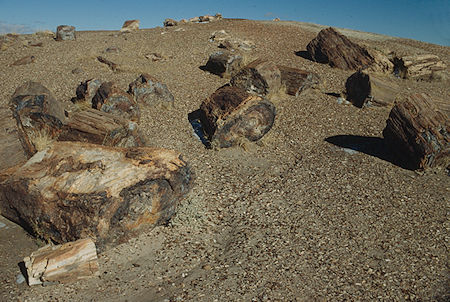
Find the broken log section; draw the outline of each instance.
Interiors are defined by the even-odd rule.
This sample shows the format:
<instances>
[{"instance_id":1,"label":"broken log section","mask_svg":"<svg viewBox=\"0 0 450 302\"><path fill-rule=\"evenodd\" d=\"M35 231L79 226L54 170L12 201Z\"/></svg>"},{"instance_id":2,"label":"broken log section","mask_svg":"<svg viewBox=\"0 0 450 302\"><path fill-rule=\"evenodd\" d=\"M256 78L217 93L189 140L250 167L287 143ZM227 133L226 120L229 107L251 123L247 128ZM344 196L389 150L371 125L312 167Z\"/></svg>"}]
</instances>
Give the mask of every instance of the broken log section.
<instances>
[{"instance_id":1,"label":"broken log section","mask_svg":"<svg viewBox=\"0 0 450 302\"><path fill-rule=\"evenodd\" d=\"M189 190L191 181L190 169L179 153L174 151L147 147L133 148L116 148L78 142L55 142L46 149L37 153L22 166L4 171L0 176L0 212L7 218L23 226L45 240L62 243L88 237L92 238L101 249L107 244L119 244L136 235L141 231L160 224L165 224L173 216L180 201Z\"/></svg>"},{"instance_id":2,"label":"broken log section","mask_svg":"<svg viewBox=\"0 0 450 302\"><path fill-rule=\"evenodd\" d=\"M394 63L394 72L402 78L408 78L420 80L432 80L436 75L436 73L443 71L446 67L445 63L440 60L438 56L429 54L425 54L423 55L417 55L400 57L396 57L393 59Z\"/></svg>"},{"instance_id":3,"label":"broken log section","mask_svg":"<svg viewBox=\"0 0 450 302\"><path fill-rule=\"evenodd\" d=\"M242 55L238 53L234 53L229 51L219 51L210 55L209 59L204 67L204 69L214 74L218 75L222 77L229 77L234 75L241 70L244 64L244 60Z\"/></svg>"},{"instance_id":4,"label":"broken log section","mask_svg":"<svg viewBox=\"0 0 450 302\"><path fill-rule=\"evenodd\" d=\"M250 93L256 94L262 96L268 95L270 93L277 93L281 87L281 73L276 64L270 61L259 59L257 59L243 68L235 75L230 80L231 85L245 90Z\"/></svg>"},{"instance_id":5,"label":"broken log section","mask_svg":"<svg viewBox=\"0 0 450 302\"><path fill-rule=\"evenodd\" d=\"M11 109L2 107L0 110L0 170L6 169L25 162L28 158L26 153L25 153L19 138L16 121L12 116Z\"/></svg>"},{"instance_id":6,"label":"broken log section","mask_svg":"<svg viewBox=\"0 0 450 302\"><path fill-rule=\"evenodd\" d=\"M55 246L48 245L39 249L24 259L25 266L27 270L28 280L29 285L61 283L69 283L99 275L99 267L97 257L96 247L94 243L91 239L87 238L64 244Z\"/></svg>"},{"instance_id":7,"label":"broken log section","mask_svg":"<svg viewBox=\"0 0 450 302\"><path fill-rule=\"evenodd\" d=\"M392 107L400 92L400 87L392 81L389 82L382 78L368 73L364 71L357 71L348 78L345 85L346 87L346 98L357 107L361 108L367 105L383 106Z\"/></svg>"},{"instance_id":8,"label":"broken log section","mask_svg":"<svg viewBox=\"0 0 450 302\"><path fill-rule=\"evenodd\" d=\"M278 65L277 66L280 71L282 88L283 87L286 93L290 95L297 96L303 91L316 85L319 84L320 80L319 76L317 74L307 71L289 67Z\"/></svg>"},{"instance_id":9,"label":"broken log section","mask_svg":"<svg viewBox=\"0 0 450 302\"><path fill-rule=\"evenodd\" d=\"M413 94L404 101L395 105L391 111L385 128L383 131L383 135L386 141L394 152L398 154L400 158L404 159L407 166L412 169L421 169L439 166L449 168L450 162L450 123L447 115L440 111L435 105L431 97L425 94Z\"/></svg>"},{"instance_id":10,"label":"broken log section","mask_svg":"<svg viewBox=\"0 0 450 302\"><path fill-rule=\"evenodd\" d=\"M248 93L244 90L233 86L227 86L220 88L203 102L200 107L200 119L205 133L213 147L221 148L230 147L238 144L244 139L251 141L256 141L263 137L272 127L275 117L275 108L272 103L258 96L252 95Z\"/></svg>"}]
</instances>

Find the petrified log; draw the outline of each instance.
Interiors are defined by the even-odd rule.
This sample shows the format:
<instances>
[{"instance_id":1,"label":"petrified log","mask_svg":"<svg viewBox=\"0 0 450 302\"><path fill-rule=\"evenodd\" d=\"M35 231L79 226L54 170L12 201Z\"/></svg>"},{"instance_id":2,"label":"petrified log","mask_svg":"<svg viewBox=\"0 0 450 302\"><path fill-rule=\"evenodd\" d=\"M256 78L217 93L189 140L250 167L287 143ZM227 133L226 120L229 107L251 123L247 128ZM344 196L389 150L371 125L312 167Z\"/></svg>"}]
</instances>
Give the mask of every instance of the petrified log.
<instances>
[{"instance_id":1,"label":"petrified log","mask_svg":"<svg viewBox=\"0 0 450 302\"><path fill-rule=\"evenodd\" d=\"M281 87L281 73L277 66L273 62L259 59L258 59L245 66L244 68L231 78L231 85L246 90L247 92L259 95L264 96L270 93L275 93L279 91Z\"/></svg>"},{"instance_id":2,"label":"petrified log","mask_svg":"<svg viewBox=\"0 0 450 302\"><path fill-rule=\"evenodd\" d=\"M290 95L297 96L303 91L316 85L319 84L320 80L319 76L312 72L307 71L289 67L278 65L277 66L280 71L281 75L281 83L284 88L286 93Z\"/></svg>"},{"instance_id":3,"label":"petrified log","mask_svg":"<svg viewBox=\"0 0 450 302\"><path fill-rule=\"evenodd\" d=\"M408 99L395 105L391 111L388 119L386 127L383 131L383 135L386 141L394 152L398 154L400 158L404 159L407 167L414 169L441 166L448 168L450 163L450 123L448 117L435 106L433 101L427 94L415 94L408 97Z\"/></svg>"},{"instance_id":4,"label":"petrified log","mask_svg":"<svg viewBox=\"0 0 450 302\"><path fill-rule=\"evenodd\" d=\"M57 27L56 38L57 41L72 40L76 40L75 27L66 25L61 25Z\"/></svg>"},{"instance_id":5,"label":"petrified log","mask_svg":"<svg viewBox=\"0 0 450 302\"><path fill-rule=\"evenodd\" d=\"M361 108L366 105L385 106L389 107L393 105L400 92L400 87L391 81L389 82L381 78L363 71L357 71L348 78L345 85L346 89L347 100L354 104L357 107Z\"/></svg>"},{"instance_id":6,"label":"petrified log","mask_svg":"<svg viewBox=\"0 0 450 302\"><path fill-rule=\"evenodd\" d=\"M41 248L34 252L28 257L24 258L25 266L27 270L28 280L28 284L31 285L61 283L69 283L99 275L99 267L97 259L97 253L95 244L92 239L86 238L56 246L48 245Z\"/></svg>"},{"instance_id":7,"label":"petrified log","mask_svg":"<svg viewBox=\"0 0 450 302\"><path fill-rule=\"evenodd\" d=\"M98 89L101 85L103 81L96 79L90 79L80 83L76 90L76 98L73 98L72 101L74 103L79 103L77 104L83 103L88 107L92 107L92 100L95 95L96 94Z\"/></svg>"},{"instance_id":8,"label":"petrified log","mask_svg":"<svg viewBox=\"0 0 450 302\"><path fill-rule=\"evenodd\" d=\"M321 30L315 38L308 43L307 50L312 60L320 63L329 64L330 66L346 70L352 70L363 69L373 64L374 60L367 50L359 45L350 41L347 37L337 32L334 28L331 27L326 29Z\"/></svg>"},{"instance_id":9,"label":"petrified log","mask_svg":"<svg viewBox=\"0 0 450 302\"><path fill-rule=\"evenodd\" d=\"M243 66L243 57L238 53L234 53L227 51L219 51L210 55L210 56L205 66L205 70L222 77L227 77L232 76L238 72Z\"/></svg>"},{"instance_id":10,"label":"petrified log","mask_svg":"<svg viewBox=\"0 0 450 302\"><path fill-rule=\"evenodd\" d=\"M16 121L12 116L12 111L8 108L0 108L0 170L12 167L23 162L27 161L27 155L24 150L20 141L17 129Z\"/></svg>"},{"instance_id":11,"label":"petrified log","mask_svg":"<svg viewBox=\"0 0 450 302\"><path fill-rule=\"evenodd\" d=\"M126 120L117 116L94 109L89 108L85 110L75 112L70 114L67 123L63 128L58 138L58 141L75 141L86 142L108 146L123 147L132 147L145 146L146 144L144 137L139 131L136 123L131 121Z\"/></svg>"},{"instance_id":12,"label":"petrified log","mask_svg":"<svg viewBox=\"0 0 450 302\"><path fill-rule=\"evenodd\" d=\"M135 31L139 29L139 25L140 21L138 20L129 20L125 21L120 31L121 32L130 32Z\"/></svg>"},{"instance_id":13,"label":"petrified log","mask_svg":"<svg viewBox=\"0 0 450 302\"><path fill-rule=\"evenodd\" d=\"M224 148L239 144L244 139L251 141L257 141L267 133L272 127L275 117L275 108L272 103L258 96L252 95L240 88L229 86L220 88L203 102L200 107L200 119L205 133L213 147Z\"/></svg>"},{"instance_id":14,"label":"petrified log","mask_svg":"<svg viewBox=\"0 0 450 302\"><path fill-rule=\"evenodd\" d=\"M11 108L13 112L13 116L16 120L19 136L24 149L28 156L31 156L38 151L46 147L49 143L57 138L60 132L62 127L66 122L66 118L63 104L57 101L51 92L39 83L30 81L17 88L11 99Z\"/></svg>"},{"instance_id":15,"label":"petrified log","mask_svg":"<svg viewBox=\"0 0 450 302\"><path fill-rule=\"evenodd\" d=\"M134 121L139 121L140 115L140 111L138 105L129 94L126 93L119 89L115 83L111 82L106 82L101 84L92 100L92 107L105 112L120 116L120 117Z\"/></svg>"},{"instance_id":16,"label":"petrified log","mask_svg":"<svg viewBox=\"0 0 450 302\"><path fill-rule=\"evenodd\" d=\"M116 148L78 142L54 142L49 148L37 153L22 166L14 170L9 170L0 174L0 211L3 216L24 226L45 240L62 243L88 237L93 239L99 248L120 243L156 225L165 224L174 215L178 204L190 188L191 176L189 168L176 151L146 147L132 148Z\"/></svg>"},{"instance_id":17,"label":"petrified log","mask_svg":"<svg viewBox=\"0 0 450 302\"><path fill-rule=\"evenodd\" d=\"M394 63L394 73L403 78L408 78L420 80L431 80L435 77L436 73L438 73L445 70L446 66L439 58L438 56L429 54L421 55L398 57L394 57L393 61Z\"/></svg>"},{"instance_id":18,"label":"petrified log","mask_svg":"<svg viewBox=\"0 0 450 302\"><path fill-rule=\"evenodd\" d=\"M174 97L165 84L160 82L156 79L148 74L141 74L136 80L129 84L128 93L134 96L134 100L138 103L143 102L152 105L159 104L159 103L173 106L174 101Z\"/></svg>"}]
</instances>

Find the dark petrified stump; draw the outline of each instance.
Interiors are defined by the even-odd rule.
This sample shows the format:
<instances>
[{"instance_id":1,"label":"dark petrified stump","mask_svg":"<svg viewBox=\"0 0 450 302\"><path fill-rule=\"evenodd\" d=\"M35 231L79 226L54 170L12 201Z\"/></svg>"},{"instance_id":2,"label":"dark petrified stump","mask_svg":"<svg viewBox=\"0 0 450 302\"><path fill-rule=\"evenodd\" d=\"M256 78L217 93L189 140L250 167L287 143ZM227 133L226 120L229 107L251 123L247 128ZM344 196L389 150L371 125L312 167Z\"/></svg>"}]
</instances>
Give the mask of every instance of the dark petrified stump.
<instances>
[{"instance_id":1,"label":"dark petrified stump","mask_svg":"<svg viewBox=\"0 0 450 302\"><path fill-rule=\"evenodd\" d=\"M231 78L231 85L261 96L264 96L270 93L275 93L279 91L281 87L281 73L277 66L273 62L264 60L258 59L245 66L244 68Z\"/></svg>"},{"instance_id":2,"label":"dark petrified stump","mask_svg":"<svg viewBox=\"0 0 450 302\"><path fill-rule=\"evenodd\" d=\"M23 166L0 173L0 211L5 217L23 225L45 240L61 243L91 237L101 249L107 244L116 245L140 232L156 225L165 224L175 214L177 206L190 188L191 178L189 169L179 153L174 151L147 147L135 148L116 148L78 142L55 142L48 148L29 159Z\"/></svg>"},{"instance_id":3,"label":"dark petrified stump","mask_svg":"<svg viewBox=\"0 0 450 302\"><path fill-rule=\"evenodd\" d=\"M134 81L129 85L128 93L132 95L137 103L145 103L150 105L161 104L165 104L173 106L174 101L174 97L165 84L160 82L153 77L147 74L142 74Z\"/></svg>"},{"instance_id":4,"label":"dark petrified stump","mask_svg":"<svg viewBox=\"0 0 450 302\"><path fill-rule=\"evenodd\" d=\"M391 111L383 135L386 141L395 153L405 160L407 166L413 169L441 166L448 168L450 163L450 125L448 117L436 107L433 100L427 94L413 94L404 101L395 105Z\"/></svg>"},{"instance_id":5,"label":"dark petrified stump","mask_svg":"<svg viewBox=\"0 0 450 302\"><path fill-rule=\"evenodd\" d=\"M116 115L120 117L134 121L139 121L140 115L140 111L137 103L133 99L130 95L120 90L115 83L111 82L106 82L101 85L98 89L95 95L92 100L92 107L99 110Z\"/></svg>"},{"instance_id":6,"label":"dark petrified stump","mask_svg":"<svg viewBox=\"0 0 450 302\"><path fill-rule=\"evenodd\" d=\"M244 139L251 141L257 141L271 129L275 118L275 108L272 103L258 96L248 94L245 90L236 87L226 86L219 89L202 103L200 107L200 119L204 130L213 147L223 148L239 144Z\"/></svg>"},{"instance_id":7,"label":"dark petrified stump","mask_svg":"<svg viewBox=\"0 0 450 302\"><path fill-rule=\"evenodd\" d=\"M334 28L331 27L326 29L321 30L318 34L307 46L307 50L312 60L321 63L329 64L330 66L346 70L355 70L368 67L374 63L374 60L367 50L357 44L352 42L345 36L337 32Z\"/></svg>"}]
</instances>

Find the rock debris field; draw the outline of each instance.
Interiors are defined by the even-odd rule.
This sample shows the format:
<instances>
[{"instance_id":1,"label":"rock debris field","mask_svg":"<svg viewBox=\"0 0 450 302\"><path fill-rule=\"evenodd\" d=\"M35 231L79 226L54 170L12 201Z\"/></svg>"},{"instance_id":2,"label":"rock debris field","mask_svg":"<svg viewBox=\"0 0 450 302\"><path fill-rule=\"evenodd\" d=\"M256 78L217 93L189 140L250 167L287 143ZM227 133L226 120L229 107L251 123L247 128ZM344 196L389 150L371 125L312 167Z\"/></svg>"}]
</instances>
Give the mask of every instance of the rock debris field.
<instances>
[{"instance_id":1,"label":"rock debris field","mask_svg":"<svg viewBox=\"0 0 450 302\"><path fill-rule=\"evenodd\" d=\"M43 32L30 35L8 34L0 37L0 134L3 141L0 184L0 301L407 301L449 301L450 283L448 267L449 209L450 192L449 169L450 48L417 41L297 22L224 19L219 15L192 20L166 20L163 28L139 29L139 20L128 20L121 31L77 31L66 25L62 34ZM22 261L48 242L57 244L92 236L97 248L96 274L74 282L52 282L36 279L38 285L28 286ZM31 111L23 111L24 89L34 87L29 81L41 84ZM152 213L141 212L146 188L151 188ZM98 151L103 155L92 165L83 162ZM58 186L57 202L48 196ZM80 180L76 173L98 181Z\"/></svg>"}]
</instances>

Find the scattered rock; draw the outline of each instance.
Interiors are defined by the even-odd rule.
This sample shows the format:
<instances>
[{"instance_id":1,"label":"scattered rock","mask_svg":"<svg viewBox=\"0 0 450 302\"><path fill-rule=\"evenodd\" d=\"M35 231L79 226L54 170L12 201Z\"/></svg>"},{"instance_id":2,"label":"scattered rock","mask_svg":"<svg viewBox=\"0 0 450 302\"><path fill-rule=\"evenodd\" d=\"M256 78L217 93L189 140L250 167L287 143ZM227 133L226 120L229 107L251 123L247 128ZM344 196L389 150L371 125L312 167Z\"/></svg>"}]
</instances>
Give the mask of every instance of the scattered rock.
<instances>
[{"instance_id":1,"label":"scattered rock","mask_svg":"<svg viewBox=\"0 0 450 302\"><path fill-rule=\"evenodd\" d=\"M252 50L256 47L253 41L240 39L241 38L232 37L229 33L224 30L220 30L212 33L209 39L209 41L218 43L218 47L220 48L224 48L231 51L239 50L248 51Z\"/></svg>"},{"instance_id":2,"label":"scattered rock","mask_svg":"<svg viewBox=\"0 0 450 302\"><path fill-rule=\"evenodd\" d=\"M161 104L166 104L173 107L174 99L172 93L168 89L166 85L160 82L151 76L147 74L141 74L134 82L130 83L128 93L132 95L137 103L141 103L143 102L150 105Z\"/></svg>"},{"instance_id":3,"label":"scattered rock","mask_svg":"<svg viewBox=\"0 0 450 302\"><path fill-rule=\"evenodd\" d=\"M101 56L98 56L97 59L100 62L107 65L110 69L114 72L118 71L118 65L115 63Z\"/></svg>"},{"instance_id":4,"label":"scattered rock","mask_svg":"<svg viewBox=\"0 0 450 302\"><path fill-rule=\"evenodd\" d=\"M277 93L281 87L281 73L277 66L273 62L261 59L257 59L243 68L236 74L232 77L230 82L232 86L244 89L248 92L259 95L264 96L270 93Z\"/></svg>"},{"instance_id":5,"label":"scattered rock","mask_svg":"<svg viewBox=\"0 0 450 302\"><path fill-rule=\"evenodd\" d=\"M28 285L69 283L99 275L99 266L97 258L97 253L95 244L90 238L82 239L76 241L54 246L50 245L45 246L32 253L31 256L24 258L24 261L28 276Z\"/></svg>"},{"instance_id":6,"label":"scattered rock","mask_svg":"<svg viewBox=\"0 0 450 302\"><path fill-rule=\"evenodd\" d=\"M76 98L73 98L72 101L74 103L85 103L88 108L92 108L92 100L93 98L96 94L99 88L103 82L101 80L97 79L90 79L80 83L76 90Z\"/></svg>"},{"instance_id":7,"label":"scattered rock","mask_svg":"<svg viewBox=\"0 0 450 302\"><path fill-rule=\"evenodd\" d=\"M73 75L74 74L79 74L84 73L84 70L81 68L78 67L76 68L71 71Z\"/></svg>"},{"instance_id":8,"label":"scattered rock","mask_svg":"<svg viewBox=\"0 0 450 302\"><path fill-rule=\"evenodd\" d=\"M212 146L219 148L225 148L240 144L243 140L256 141L263 137L272 127L275 117L275 108L272 103L258 96L248 94L245 90L236 87L228 86L220 88L203 102L200 107L200 119L204 131Z\"/></svg>"},{"instance_id":9,"label":"scattered rock","mask_svg":"<svg viewBox=\"0 0 450 302\"><path fill-rule=\"evenodd\" d=\"M426 80L430 81L436 78L436 74L445 70L446 68L445 63L440 60L438 56L429 54L423 55L408 56L398 57L394 57L393 62L395 66L394 69L394 73L400 77L405 79Z\"/></svg>"},{"instance_id":10,"label":"scattered rock","mask_svg":"<svg viewBox=\"0 0 450 302\"><path fill-rule=\"evenodd\" d=\"M177 26L178 24L178 22L173 19L168 18L167 20L166 18L163 24L165 28L166 27Z\"/></svg>"},{"instance_id":11,"label":"scattered rock","mask_svg":"<svg viewBox=\"0 0 450 302\"><path fill-rule=\"evenodd\" d=\"M16 66L29 64L35 62L35 56L31 55L32 56L26 56L18 60L17 60L9 66Z\"/></svg>"},{"instance_id":12,"label":"scattered rock","mask_svg":"<svg viewBox=\"0 0 450 302\"><path fill-rule=\"evenodd\" d=\"M192 23L195 23L200 22L199 17L192 17L194 18L190 18L188 21Z\"/></svg>"},{"instance_id":13,"label":"scattered rock","mask_svg":"<svg viewBox=\"0 0 450 302\"><path fill-rule=\"evenodd\" d=\"M217 30L219 31L214 31L211 35L209 39L212 42L221 42L227 39L231 38L231 36L227 31L223 30Z\"/></svg>"},{"instance_id":14,"label":"scattered rock","mask_svg":"<svg viewBox=\"0 0 450 302\"><path fill-rule=\"evenodd\" d=\"M385 128L383 131L384 138L394 153L398 154L399 158L405 161L406 166L412 169L422 169L438 166L448 168L450 167L450 124L448 116L435 106L435 102L427 94L413 94L404 101L396 104L391 111Z\"/></svg>"},{"instance_id":15,"label":"scattered rock","mask_svg":"<svg viewBox=\"0 0 450 302\"><path fill-rule=\"evenodd\" d=\"M204 67L204 69L214 74L218 75L222 77L229 77L234 75L241 70L244 64L244 59L242 55L238 53L234 53L227 51L219 51L210 55L209 59Z\"/></svg>"},{"instance_id":16,"label":"scattered rock","mask_svg":"<svg viewBox=\"0 0 450 302\"><path fill-rule=\"evenodd\" d=\"M139 108L137 104L130 95L126 93L119 89L115 83L111 82L107 82L102 84L101 84L92 100L92 107L102 111L116 115L126 119L138 122L140 117L140 112Z\"/></svg>"},{"instance_id":17,"label":"scattered rock","mask_svg":"<svg viewBox=\"0 0 450 302\"><path fill-rule=\"evenodd\" d=\"M320 83L320 78L317 74L307 71L289 67L278 65L277 66L280 71L281 77L281 84L287 94L297 96L302 92L307 89L315 86Z\"/></svg>"},{"instance_id":18,"label":"scattered rock","mask_svg":"<svg viewBox=\"0 0 450 302\"><path fill-rule=\"evenodd\" d=\"M274 18L272 21L276 22L280 21L280 18L276 17L278 18Z\"/></svg>"},{"instance_id":19,"label":"scattered rock","mask_svg":"<svg viewBox=\"0 0 450 302\"><path fill-rule=\"evenodd\" d=\"M125 21L121 29L120 28L120 32L130 32L134 31L139 30L139 26L140 22L139 20L128 20L126 21Z\"/></svg>"},{"instance_id":20,"label":"scattered rock","mask_svg":"<svg viewBox=\"0 0 450 302\"><path fill-rule=\"evenodd\" d=\"M28 41L28 46L35 47L41 47L43 46L43 42L38 42Z\"/></svg>"},{"instance_id":21,"label":"scattered rock","mask_svg":"<svg viewBox=\"0 0 450 302\"><path fill-rule=\"evenodd\" d=\"M156 225L165 224L175 213L177 206L187 193L191 183L190 169L179 153L174 151L147 147L135 148L116 148L78 142L56 142L48 148L36 154L24 165L0 174L0 194L2 202L0 208L2 215L15 222L30 227L34 233L48 241L62 243L91 237L100 249L121 243Z\"/></svg>"},{"instance_id":22,"label":"scattered rock","mask_svg":"<svg viewBox=\"0 0 450 302\"><path fill-rule=\"evenodd\" d=\"M146 54L145 57L146 58L153 61L154 62L159 61L163 61L168 59L168 57L162 54L158 53L149 53L151 54Z\"/></svg>"},{"instance_id":23,"label":"scattered rock","mask_svg":"<svg viewBox=\"0 0 450 302\"><path fill-rule=\"evenodd\" d=\"M347 99L357 107L361 108L367 105L383 106L392 107L400 91L400 87L393 82L371 74L366 71L357 71L348 78L345 85L346 87L346 91Z\"/></svg>"},{"instance_id":24,"label":"scattered rock","mask_svg":"<svg viewBox=\"0 0 450 302\"><path fill-rule=\"evenodd\" d=\"M47 147L53 141L57 138L63 125L67 122L67 118L65 114L65 106L56 100L52 93L40 83L30 81L17 88L11 99L10 105L13 112L13 116L16 120L19 137L23 147L28 156L32 156L37 152Z\"/></svg>"},{"instance_id":25,"label":"scattered rock","mask_svg":"<svg viewBox=\"0 0 450 302\"><path fill-rule=\"evenodd\" d=\"M329 66L347 70L354 70L367 68L374 63L374 60L367 50L357 44L352 42L345 36L337 32L334 28L331 27L326 29L321 30L318 34L307 46L307 50L310 56L313 61L331 65Z\"/></svg>"},{"instance_id":26,"label":"scattered rock","mask_svg":"<svg viewBox=\"0 0 450 302\"><path fill-rule=\"evenodd\" d=\"M16 282L17 284L21 284L25 282L26 280L22 273L19 273L16 277Z\"/></svg>"},{"instance_id":27,"label":"scattered rock","mask_svg":"<svg viewBox=\"0 0 450 302\"><path fill-rule=\"evenodd\" d=\"M75 27L66 25L61 25L57 27L56 38L57 42L58 41L75 40L76 38Z\"/></svg>"},{"instance_id":28,"label":"scattered rock","mask_svg":"<svg viewBox=\"0 0 450 302\"><path fill-rule=\"evenodd\" d=\"M119 54L121 52L120 48L119 48L115 46L111 46L111 47L106 48L104 52L105 53Z\"/></svg>"}]
</instances>

